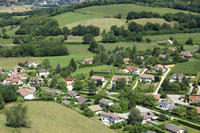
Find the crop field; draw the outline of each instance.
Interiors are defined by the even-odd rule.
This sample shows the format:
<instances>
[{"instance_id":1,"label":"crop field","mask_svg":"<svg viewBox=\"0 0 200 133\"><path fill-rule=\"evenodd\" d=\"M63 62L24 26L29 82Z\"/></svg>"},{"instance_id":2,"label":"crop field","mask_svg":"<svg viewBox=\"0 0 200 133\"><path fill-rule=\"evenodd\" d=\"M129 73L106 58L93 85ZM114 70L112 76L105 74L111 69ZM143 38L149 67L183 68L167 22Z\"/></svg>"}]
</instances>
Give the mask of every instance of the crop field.
<instances>
[{"instance_id":1,"label":"crop field","mask_svg":"<svg viewBox=\"0 0 200 133\"><path fill-rule=\"evenodd\" d=\"M163 19L159 18L142 18L140 19L134 19L128 22L131 22L132 21L142 25L144 25L148 22L161 24L162 26L163 23L167 23L167 24L171 25L172 28L176 22L169 22Z\"/></svg>"},{"instance_id":2,"label":"crop field","mask_svg":"<svg viewBox=\"0 0 200 133\"><path fill-rule=\"evenodd\" d=\"M60 27L61 25L61 27L67 24L68 24L84 20L96 18L100 18L102 16L91 15L79 13L73 12L66 12L68 13L64 13L59 15L54 16L53 18L57 20L59 24Z\"/></svg>"},{"instance_id":3,"label":"crop field","mask_svg":"<svg viewBox=\"0 0 200 133\"><path fill-rule=\"evenodd\" d=\"M91 25L99 27L101 29L101 33L104 30L109 31L111 26L115 25L119 27L123 25L125 25L126 20L124 19L108 18L98 18L94 19L89 19L81 21L75 22L70 24L64 25L66 26L71 29L71 28L75 26L80 25L86 26Z\"/></svg>"},{"instance_id":4,"label":"crop field","mask_svg":"<svg viewBox=\"0 0 200 133\"><path fill-rule=\"evenodd\" d=\"M156 12L162 15L166 13L173 13L182 12L189 13L188 11L184 11L180 10L165 8L160 8L145 6L133 4L116 4L114 5L99 6L95 6L79 9L75 11L77 12L89 14L100 16L107 17L113 17L118 14L121 13L123 18L127 18L126 17L128 13L128 12L132 11L139 12L143 11L152 12Z\"/></svg>"},{"instance_id":5,"label":"crop field","mask_svg":"<svg viewBox=\"0 0 200 133\"><path fill-rule=\"evenodd\" d=\"M30 8L33 6L29 5L23 5L25 6L21 5L19 6L13 5L11 7L1 6L0 8L0 12L6 12L10 13L15 12L21 12L33 10Z\"/></svg>"},{"instance_id":6,"label":"crop field","mask_svg":"<svg viewBox=\"0 0 200 133\"><path fill-rule=\"evenodd\" d=\"M170 36L173 36L175 40L176 39L179 43L185 44L185 42L189 39L187 38L192 38L193 40L193 42L198 43L200 42L200 33L180 33L178 34L172 34L156 35L149 35L144 37L144 39L146 38L150 38L152 41L153 42L167 40L168 40Z\"/></svg>"},{"instance_id":7,"label":"crop field","mask_svg":"<svg viewBox=\"0 0 200 133\"><path fill-rule=\"evenodd\" d=\"M81 133L85 132L90 133L103 133L101 132L110 133L114 133L114 131L108 128L102 124L93 120L90 119L68 108L63 106L63 105L52 102L33 101L35 102L27 102L24 104L28 106L28 116L31 123L30 127L24 128L15 128L7 127L5 126L6 122L6 121L5 117L3 113L0 113L0 132L3 133L75 133Z\"/></svg>"},{"instance_id":8,"label":"crop field","mask_svg":"<svg viewBox=\"0 0 200 133\"><path fill-rule=\"evenodd\" d=\"M176 64L174 68L172 69L171 73L181 73L189 75L196 75L199 71L200 73L200 66L199 68L200 64L200 61L190 61L192 62L188 62L180 63Z\"/></svg>"}]
</instances>

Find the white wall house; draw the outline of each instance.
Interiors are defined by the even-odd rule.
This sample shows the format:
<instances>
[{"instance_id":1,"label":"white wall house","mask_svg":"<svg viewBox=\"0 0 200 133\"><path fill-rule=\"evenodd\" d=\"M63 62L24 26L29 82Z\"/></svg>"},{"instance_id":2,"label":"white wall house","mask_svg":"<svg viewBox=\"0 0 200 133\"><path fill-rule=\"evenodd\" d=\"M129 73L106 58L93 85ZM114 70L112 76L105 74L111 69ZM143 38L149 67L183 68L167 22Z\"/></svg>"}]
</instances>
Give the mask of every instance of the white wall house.
<instances>
[{"instance_id":1,"label":"white wall house","mask_svg":"<svg viewBox=\"0 0 200 133\"><path fill-rule=\"evenodd\" d=\"M117 114L113 113L109 113L103 112L101 114L101 119L103 123L112 124L113 124L125 121L126 119Z\"/></svg>"},{"instance_id":2,"label":"white wall house","mask_svg":"<svg viewBox=\"0 0 200 133\"><path fill-rule=\"evenodd\" d=\"M22 89L17 90L17 92L25 99L34 99L35 97L34 91L30 89L26 88Z\"/></svg>"},{"instance_id":3,"label":"white wall house","mask_svg":"<svg viewBox=\"0 0 200 133\"><path fill-rule=\"evenodd\" d=\"M36 62L29 62L26 64L28 67L32 67L37 68L40 64Z\"/></svg>"},{"instance_id":4,"label":"white wall house","mask_svg":"<svg viewBox=\"0 0 200 133\"><path fill-rule=\"evenodd\" d=\"M154 80L154 76L153 75L145 74L141 74L140 77L140 79L138 80L143 81L150 82Z\"/></svg>"},{"instance_id":5,"label":"white wall house","mask_svg":"<svg viewBox=\"0 0 200 133\"><path fill-rule=\"evenodd\" d=\"M38 72L38 76L40 77L45 76L43 77L48 77L49 73L50 75L49 71L48 71L44 69L40 69Z\"/></svg>"}]
</instances>

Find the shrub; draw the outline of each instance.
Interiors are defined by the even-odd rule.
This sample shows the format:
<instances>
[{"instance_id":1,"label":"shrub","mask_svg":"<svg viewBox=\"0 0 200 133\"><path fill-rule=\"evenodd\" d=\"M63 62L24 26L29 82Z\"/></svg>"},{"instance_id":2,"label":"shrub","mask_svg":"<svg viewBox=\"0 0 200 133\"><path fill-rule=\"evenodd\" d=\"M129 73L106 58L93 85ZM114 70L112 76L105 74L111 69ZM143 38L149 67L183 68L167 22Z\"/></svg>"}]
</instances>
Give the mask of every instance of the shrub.
<instances>
[{"instance_id":1,"label":"shrub","mask_svg":"<svg viewBox=\"0 0 200 133\"><path fill-rule=\"evenodd\" d=\"M113 124L109 127L112 129L120 129L122 127L122 123L116 123L114 124Z\"/></svg>"}]
</instances>

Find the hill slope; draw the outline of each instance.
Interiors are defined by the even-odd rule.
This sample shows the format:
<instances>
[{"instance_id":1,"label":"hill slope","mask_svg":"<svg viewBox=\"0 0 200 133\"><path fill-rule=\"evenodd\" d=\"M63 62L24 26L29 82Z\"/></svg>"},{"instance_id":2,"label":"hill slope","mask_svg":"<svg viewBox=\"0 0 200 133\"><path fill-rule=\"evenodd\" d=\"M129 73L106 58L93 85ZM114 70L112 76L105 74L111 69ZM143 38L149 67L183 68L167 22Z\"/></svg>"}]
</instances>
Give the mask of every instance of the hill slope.
<instances>
[{"instance_id":1,"label":"hill slope","mask_svg":"<svg viewBox=\"0 0 200 133\"><path fill-rule=\"evenodd\" d=\"M32 124L31 123L31 128L22 128L15 131L15 129L5 127L5 119L1 113L0 115L0 132L7 133L13 132L28 133L100 133L104 132L106 133L110 133L114 132L101 124L83 116L76 112L63 106L56 103L50 102L44 102L38 101L40 102L27 102L24 104L28 105L28 109L29 119L31 120Z\"/></svg>"}]
</instances>

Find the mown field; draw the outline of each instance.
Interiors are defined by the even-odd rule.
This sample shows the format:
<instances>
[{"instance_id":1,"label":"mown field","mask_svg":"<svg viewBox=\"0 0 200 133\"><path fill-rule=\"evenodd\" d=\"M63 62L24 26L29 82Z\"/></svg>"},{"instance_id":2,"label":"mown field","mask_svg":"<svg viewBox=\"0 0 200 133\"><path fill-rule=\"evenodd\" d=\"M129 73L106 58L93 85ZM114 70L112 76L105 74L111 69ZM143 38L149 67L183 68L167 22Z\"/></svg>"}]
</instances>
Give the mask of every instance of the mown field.
<instances>
[{"instance_id":1,"label":"mown field","mask_svg":"<svg viewBox=\"0 0 200 133\"><path fill-rule=\"evenodd\" d=\"M29 5L19 5L21 6L12 5L11 7L1 6L0 8L0 12L6 12L10 13L15 12L21 12L33 10L30 8L33 6Z\"/></svg>"},{"instance_id":2,"label":"mown field","mask_svg":"<svg viewBox=\"0 0 200 133\"><path fill-rule=\"evenodd\" d=\"M24 104L28 106L28 116L31 123L30 127L24 128L18 128L18 129L7 127L5 126L6 122L5 116L1 111L0 115L0 132L3 133L84 133L103 133L101 132L108 133L113 133L115 132L111 130L100 123L90 119L74 111L63 106L63 105L52 102L46 102L37 101L33 102L27 102Z\"/></svg>"},{"instance_id":3,"label":"mown field","mask_svg":"<svg viewBox=\"0 0 200 133\"><path fill-rule=\"evenodd\" d=\"M121 13L123 18L126 18L127 13L131 11L139 12L144 11L152 12L156 12L162 15L166 13L173 13L182 12L189 13L188 11L176 10L177 9L162 8L152 7L140 5L132 4L117 4L113 5L99 6L95 6L79 9L75 11L77 12L89 14L101 16L106 17L112 17L120 13Z\"/></svg>"},{"instance_id":4,"label":"mown field","mask_svg":"<svg viewBox=\"0 0 200 133\"><path fill-rule=\"evenodd\" d=\"M196 75L199 71L200 73L200 61L190 61L192 62L188 62L180 63L176 64L174 68L172 69L171 73L181 73L189 75Z\"/></svg>"}]
</instances>

